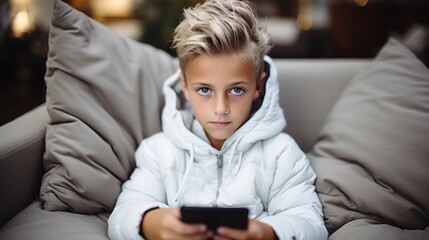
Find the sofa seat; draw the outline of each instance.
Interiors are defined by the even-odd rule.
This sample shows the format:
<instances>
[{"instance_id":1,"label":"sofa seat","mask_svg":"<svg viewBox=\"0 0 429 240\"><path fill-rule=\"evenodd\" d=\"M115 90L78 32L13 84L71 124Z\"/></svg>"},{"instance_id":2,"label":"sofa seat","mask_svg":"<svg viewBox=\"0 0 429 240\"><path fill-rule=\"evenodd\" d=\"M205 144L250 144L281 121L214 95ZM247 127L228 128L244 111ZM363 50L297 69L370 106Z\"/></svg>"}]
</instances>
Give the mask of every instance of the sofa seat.
<instances>
[{"instance_id":1,"label":"sofa seat","mask_svg":"<svg viewBox=\"0 0 429 240\"><path fill-rule=\"evenodd\" d=\"M72 240L81 239L104 240L110 239L107 236L107 220L109 216L109 213L102 213L91 215L79 214L63 211L46 211L42 209L42 204L40 200L36 200L23 210L4 226L1 232L0 239L27 239L40 240L53 239Z\"/></svg>"}]
</instances>

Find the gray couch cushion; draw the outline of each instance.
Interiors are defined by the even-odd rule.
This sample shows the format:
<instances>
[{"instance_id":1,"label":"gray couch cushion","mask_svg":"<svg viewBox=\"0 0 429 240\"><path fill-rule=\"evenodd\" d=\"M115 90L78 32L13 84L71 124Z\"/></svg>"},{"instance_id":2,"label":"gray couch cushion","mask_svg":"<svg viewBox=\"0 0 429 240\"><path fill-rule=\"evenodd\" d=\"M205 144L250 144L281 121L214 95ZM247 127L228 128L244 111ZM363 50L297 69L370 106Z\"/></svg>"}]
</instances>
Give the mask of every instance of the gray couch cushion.
<instances>
[{"instance_id":1,"label":"gray couch cushion","mask_svg":"<svg viewBox=\"0 0 429 240\"><path fill-rule=\"evenodd\" d=\"M364 240L362 239L375 240L427 240L429 235L429 228L422 230L407 230L397 227L392 226L387 224L383 224L375 220L367 219L357 219L359 220L354 220L347 223L337 231L330 236L328 240Z\"/></svg>"},{"instance_id":2,"label":"gray couch cushion","mask_svg":"<svg viewBox=\"0 0 429 240\"><path fill-rule=\"evenodd\" d=\"M429 222L429 177L429 70L407 49L394 39L390 39L380 52L371 65L356 76L342 94L328 117L318 140L309 156L312 164L318 176L316 186L324 208L326 226L331 233L350 221L357 219L372 219L379 223L383 223L406 229L425 229ZM360 239L371 239L371 237L365 238L363 232Z\"/></svg>"},{"instance_id":3,"label":"gray couch cushion","mask_svg":"<svg viewBox=\"0 0 429 240\"><path fill-rule=\"evenodd\" d=\"M161 88L163 81L177 69L177 63L171 56L152 47L119 36L112 31L61 1L57 0L54 7L49 38L49 49L46 74L47 96L46 104L50 119L46 134L46 151L44 157L45 174L43 178L40 195L45 210L66 210L82 213L93 213L105 210L112 210L121 188L121 183L128 178L135 165L133 155L136 147L142 138L160 130L160 116L163 104Z\"/></svg>"},{"instance_id":4,"label":"gray couch cushion","mask_svg":"<svg viewBox=\"0 0 429 240\"><path fill-rule=\"evenodd\" d=\"M1 229L0 234L0 239L15 240L29 240L27 239L38 240L56 239L67 240L108 240L107 231L107 225L108 213L101 213L92 215L78 214L61 211L50 212L42 209L42 204L39 200L30 205L16 216Z\"/></svg>"},{"instance_id":5,"label":"gray couch cushion","mask_svg":"<svg viewBox=\"0 0 429 240\"><path fill-rule=\"evenodd\" d=\"M285 131L292 136L305 153L310 151L317 139L318 133L322 127L329 112L346 86L356 73L368 66L370 59L273 59L276 65L278 70L280 91L279 100L287 121L287 125Z\"/></svg>"}]
</instances>

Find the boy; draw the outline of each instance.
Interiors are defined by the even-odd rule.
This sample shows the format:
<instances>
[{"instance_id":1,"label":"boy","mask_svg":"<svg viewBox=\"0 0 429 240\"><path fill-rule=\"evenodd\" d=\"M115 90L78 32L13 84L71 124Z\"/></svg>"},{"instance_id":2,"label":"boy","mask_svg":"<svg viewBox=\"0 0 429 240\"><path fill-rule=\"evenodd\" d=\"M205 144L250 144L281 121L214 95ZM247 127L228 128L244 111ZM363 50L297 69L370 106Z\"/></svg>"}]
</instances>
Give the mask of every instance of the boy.
<instances>
[{"instance_id":1,"label":"boy","mask_svg":"<svg viewBox=\"0 0 429 240\"><path fill-rule=\"evenodd\" d=\"M163 89L166 101L163 113L163 132L144 139L136 152L137 167L123 188L113 212L109 219L109 237L113 239L135 239L143 237L149 239L313 239L327 239L327 233L322 217L322 208L314 187L315 175L305 155L288 135L281 132L286 124L283 113L278 103L278 90L277 73L271 60L265 56L269 48L269 40L266 32L257 26L256 17L248 2L233 0L210 0L184 11L184 18L175 30L173 43L179 59L180 70L166 81ZM210 207L245 207L249 209L248 230L220 227L213 233L204 224L186 224L181 221L179 207L196 205Z\"/></svg>"}]
</instances>

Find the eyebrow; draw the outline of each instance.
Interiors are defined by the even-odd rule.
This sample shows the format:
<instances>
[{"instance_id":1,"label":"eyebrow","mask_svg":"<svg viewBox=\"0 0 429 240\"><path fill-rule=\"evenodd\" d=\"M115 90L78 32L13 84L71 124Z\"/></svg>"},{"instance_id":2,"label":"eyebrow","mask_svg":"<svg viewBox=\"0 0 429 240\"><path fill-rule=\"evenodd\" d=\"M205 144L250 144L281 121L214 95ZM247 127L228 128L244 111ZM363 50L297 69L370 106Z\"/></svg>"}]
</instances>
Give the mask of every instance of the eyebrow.
<instances>
[{"instance_id":1,"label":"eyebrow","mask_svg":"<svg viewBox=\"0 0 429 240\"><path fill-rule=\"evenodd\" d=\"M235 81L237 82L233 82L227 86L231 87L243 84L244 85L250 85L251 83L243 81ZM197 85L207 87L211 87L212 85L202 82L193 82L195 83L191 83L191 85Z\"/></svg>"}]
</instances>

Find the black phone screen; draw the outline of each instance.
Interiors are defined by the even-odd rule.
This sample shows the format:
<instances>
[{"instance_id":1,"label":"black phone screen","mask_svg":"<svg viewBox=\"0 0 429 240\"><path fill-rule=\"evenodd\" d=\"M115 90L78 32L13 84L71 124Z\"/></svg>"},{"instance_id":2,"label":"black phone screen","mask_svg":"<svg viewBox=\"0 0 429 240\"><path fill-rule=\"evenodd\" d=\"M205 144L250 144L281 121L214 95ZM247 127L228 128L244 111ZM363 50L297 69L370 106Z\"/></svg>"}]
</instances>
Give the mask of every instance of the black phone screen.
<instances>
[{"instance_id":1,"label":"black phone screen","mask_svg":"<svg viewBox=\"0 0 429 240\"><path fill-rule=\"evenodd\" d=\"M210 230L215 231L220 226L224 226L243 230L247 229L248 221L248 208L235 208L205 207L201 207L185 206L181 208L181 221L188 223L205 223Z\"/></svg>"}]
</instances>

